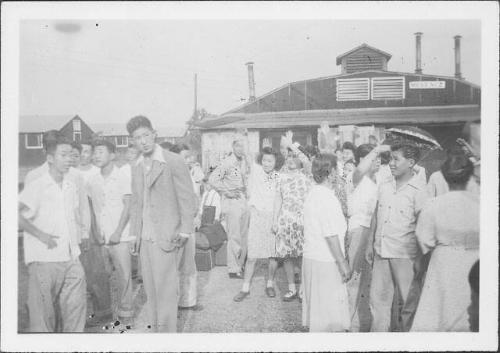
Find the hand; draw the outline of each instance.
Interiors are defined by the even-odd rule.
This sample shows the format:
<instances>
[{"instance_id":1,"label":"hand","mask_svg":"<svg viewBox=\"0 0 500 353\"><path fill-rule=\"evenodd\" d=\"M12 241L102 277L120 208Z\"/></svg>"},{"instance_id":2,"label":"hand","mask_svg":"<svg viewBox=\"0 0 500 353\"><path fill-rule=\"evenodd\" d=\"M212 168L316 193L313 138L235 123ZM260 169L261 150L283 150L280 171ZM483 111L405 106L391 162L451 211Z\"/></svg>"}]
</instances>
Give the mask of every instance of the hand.
<instances>
[{"instance_id":1,"label":"hand","mask_svg":"<svg viewBox=\"0 0 500 353\"><path fill-rule=\"evenodd\" d=\"M342 280L343 283L345 283L349 281L352 275L352 271L347 260L344 259L344 260L337 264Z\"/></svg>"},{"instance_id":2,"label":"hand","mask_svg":"<svg viewBox=\"0 0 500 353\"><path fill-rule=\"evenodd\" d=\"M172 241L177 245L174 246L179 249L183 247L186 243L188 239L186 236L182 236L181 234L178 234L176 238Z\"/></svg>"},{"instance_id":3,"label":"hand","mask_svg":"<svg viewBox=\"0 0 500 353\"><path fill-rule=\"evenodd\" d=\"M374 259L374 255L373 248L369 246L366 250L365 254L365 258L368 263L369 263L371 267L373 267Z\"/></svg>"},{"instance_id":4,"label":"hand","mask_svg":"<svg viewBox=\"0 0 500 353\"><path fill-rule=\"evenodd\" d=\"M325 137L328 136L329 132L330 132L330 128L327 121L323 121L320 126L320 131Z\"/></svg>"},{"instance_id":5,"label":"hand","mask_svg":"<svg viewBox=\"0 0 500 353\"><path fill-rule=\"evenodd\" d=\"M135 240L136 241L133 241L129 242L129 248L131 255L136 256L139 254L140 249L141 237L139 236L137 236Z\"/></svg>"},{"instance_id":6,"label":"hand","mask_svg":"<svg viewBox=\"0 0 500 353\"><path fill-rule=\"evenodd\" d=\"M40 237L39 236L39 240L46 244L48 249L51 249L57 247L58 243L54 240L59 238L59 236L55 236L47 233L42 233Z\"/></svg>"},{"instance_id":7,"label":"hand","mask_svg":"<svg viewBox=\"0 0 500 353\"><path fill-rule=\"evenodd\" d=\"M194 227L195 229L199 229L201 225L201 219L200 215L197 215L194 219Z\"/></svg>"},{"instance_id":8,"label":"hand","mask_svg":"<svg viewBox=\"0 0 500 353\"><path fill-rule=\"evenodd\" d=\"M105 240L99 227L96 226L94 232L91 232L91 236L97 244L102 245L105 243Z\"/></svg>"},{"instance_id":9,"label":"hand","mask_svg":"<svg viewBox=\"0 0 500 353\"><path fill-rule=\"evenodd\" d=\"M289 133L292 133L292 137L293 135L294 134L290 131L289 130L286 134L281 137L280 145L284 147L289 148L292 144L293 143Z\"/></svg>"},{"instance_id":10,"label":"hand","mask_svg":"<svg viewBox=\"0 0 500 353\"><path fill-rule=\"evenodd\" d=\"M263 148L268 147L272 147L272 143L270 139L268 138L264 138L263 141L262 146Z\"/></svg>"},{"instance_id":11,"label":"hand","mask_svg":"<svg viewBox=\"0 0 500 353\"><path fill-rule=\"evenodd\" d=\"M108 243L110 245L115 245L120 243L121 235L122 234L116 231L110 236Z\"/></svg>"},{"instance_id":12,"label":"hand","mask_svg":"<svg viewBox=\"0 0 500 353\"><path fill-rule=\"evenodd\" d=\"M88 251L90 248L90 240L87 238L81 240L81 244L80 245L81 251Z\"/></svg>"},{"instance_id":13,"label":"hand","mask_svg":"<svg viewBox=\"0 0 500 353\"><path fill-rule=\"evenodd\" d=\"M288 141L291 146L293 143L293 132L290 130L288 130L285 135L286 140Z\"/></svg>"}]
</instances>

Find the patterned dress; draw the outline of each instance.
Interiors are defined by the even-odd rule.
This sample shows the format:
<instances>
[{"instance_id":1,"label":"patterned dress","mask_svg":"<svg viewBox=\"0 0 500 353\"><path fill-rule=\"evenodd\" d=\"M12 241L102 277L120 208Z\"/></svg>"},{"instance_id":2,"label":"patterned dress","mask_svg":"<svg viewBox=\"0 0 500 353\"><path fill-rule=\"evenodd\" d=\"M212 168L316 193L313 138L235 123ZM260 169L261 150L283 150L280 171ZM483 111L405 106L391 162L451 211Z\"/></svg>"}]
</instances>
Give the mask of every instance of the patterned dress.
<instances>
[{"instance_id":1,"label":"patterned dress","mask_svg":"<svg viewBox=\"0 0 500 353\"><path fill-rule=\"evenodd\" d=\"M303 228L303 209L305 198L311 186L311 181L307 176L300 172L296 173L287 173L281 174L279 190L282 198L282 203L280 213L278 219L278 229L276 235L276 256L281 258L290 257L298 257L302 255L304 239Z\"/></svg>"},{"instance_id":2,"label":"patterned dress","mask_svg":"<svg viewBox=\"0 0 500 353\"><path fill-rule=\"evenodd\" d=\"M261 165L254 164L249 177L248 184L249 199L248 204L250 207L250 219L248 233L248 257L254 259L274 257L275 249L275 238L272 232L274 201L277 188L279 188L279 174L275 170L269 173L265 173Z\"/></svg>"},{"instance_id":3,"label":"patterned dress","mask_svg":"<svg viewBox=\"0 0 500 353\"><path fill-rule=\"evenodd\" d=\"M342 210L344 217L348 218L348 206L347 202L348 188L349 188L347 182L341 177L337 174L336 180L335 180L333 189L334 189L336 197L337 197L340 202Z\"/></svg>"}]
</instances>

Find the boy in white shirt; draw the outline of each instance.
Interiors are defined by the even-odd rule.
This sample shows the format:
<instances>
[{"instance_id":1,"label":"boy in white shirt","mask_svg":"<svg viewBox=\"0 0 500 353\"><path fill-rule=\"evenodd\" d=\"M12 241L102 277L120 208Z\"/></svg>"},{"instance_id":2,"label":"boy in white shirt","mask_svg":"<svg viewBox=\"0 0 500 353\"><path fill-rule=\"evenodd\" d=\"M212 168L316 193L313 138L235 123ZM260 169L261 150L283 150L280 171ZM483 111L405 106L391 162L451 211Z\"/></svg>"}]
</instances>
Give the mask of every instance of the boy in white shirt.
<instances>
[{"instance_id":1,"label":"boy in white shirt","mask_svg":"<svg viewBox=\"0 0 500 353\"><path fill-rule=\"evenodd\" d=\"M115 145L106 140L99 140L94 143L94 157L96 165L100 168L100 172L89 179L89 188L97 225L100 232L97 236L102 238L104 242L104 252L106 259L112 262L118 274L119 288L119 303L117 315L122 318L133 318L133 299L131 257L130 251L135 241L135 237L129 234L129 213L131 190L131 175L118 168L114 163L116 149Z\"/></svg>"},{"instance_id":2,"label":"boy in white shirt","mask_svg":"<svg viewBox=\"0 0 500 353\"><path fill-rule=\"evenodd\" d=\"M24 238L25 261L29 269L28 304L31 332L83 332L85 324L87 304L86 299L86 284L84 271L79 259L78 232L77 218L79 206L78 188L74 180L67 177L71 162L71 143L60 133L46 145L48 170L27 184L19 196L19 226L25 231Z\"/></svg>"},{"instance_id":3,"label":"boy in white shirt","mask_svg":"<svg viewBox=\"0 0 500 353\"><path fill-rule=\"evenodd\" d=\"M363 311L368 311L368 307L364 308L361 298L363 292L368 292L370 275L370 269L368 263L365 258L365 253L369 243L370 237L370 226L377 202L377 193L378 189L375 176L380 166L380 152L384 150L389 150L389 146L375 146L368 144L362 144L356 150L356 161L357 167L353 173L353 184L355 187L353 191L348 197L348 231L346 241L346 251L353 274L352 278L347 284L349 299L351 318L351 331L357 332L363 330L360 319Z\"/></svg>"},{"instance_id":4,"label":"boy in white shirt","mask_svg":"<svg viewBox=\"0 0 500 353\"><path fill-rule=\"evenodd\" d=\"M81 147L80 162L77 168L80 172L83 178L84 184L87 185L90 178L94 175L99 174L99 168L95 166L92 162L93 149L92 142L88 140L81 141Z\"/></svg>"}]
</instances>

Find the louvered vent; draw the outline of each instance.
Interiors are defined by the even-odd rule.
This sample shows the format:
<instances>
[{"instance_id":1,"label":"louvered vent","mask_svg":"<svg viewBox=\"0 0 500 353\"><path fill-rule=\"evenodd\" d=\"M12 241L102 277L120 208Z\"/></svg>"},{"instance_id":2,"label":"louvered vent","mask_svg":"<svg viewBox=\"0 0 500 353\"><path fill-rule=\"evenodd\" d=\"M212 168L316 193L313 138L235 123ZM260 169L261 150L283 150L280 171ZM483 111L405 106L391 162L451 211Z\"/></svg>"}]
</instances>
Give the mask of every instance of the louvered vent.
<instances>
[{"instance_id":1,"label":"louvered vent","mask_svg":"<svg viewBox=\"0 0 500 353\"><path fill-rule=\"evenodd\" d=\"M369 78L356 78L354 79L337 79L337 91L336 93L337 97L337 101L347 101L366 100L370 99L369 81L370 82Z\"/></svg>"},{"instance_id":2,"label":"louvered vent","mask_svg":"<svg viewBox=\"0 0 500 353\"><path fill-rule=\"evenodd\" d=\"M371 83L371 96L373 100L386 100L405 99L405 77L378 77L376 78L372 78Z\"/></svg>"}]
</instances>

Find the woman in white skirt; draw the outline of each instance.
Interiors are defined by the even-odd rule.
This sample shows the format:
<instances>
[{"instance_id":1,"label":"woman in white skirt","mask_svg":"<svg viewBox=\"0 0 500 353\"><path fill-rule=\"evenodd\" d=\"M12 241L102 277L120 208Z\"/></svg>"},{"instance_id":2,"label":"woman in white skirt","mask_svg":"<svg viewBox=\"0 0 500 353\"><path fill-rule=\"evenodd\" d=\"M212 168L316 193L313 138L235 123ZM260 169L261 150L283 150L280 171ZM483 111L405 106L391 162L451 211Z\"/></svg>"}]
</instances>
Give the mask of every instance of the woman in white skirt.
<instances>
[{"instance_id":1,"label":"woman in white skirt","mask_svg":"<svg viewBox=\"0 0 500 353\"><path fill-rule=\"evenodd\" d=\"M467 309L471 302L471 291L468 282L468 276L472 266L479 258L479 213L480 207L478 194L468 191L466 187L473 173L474 166L461 151L450 153L441 170L444 178L448 184L450 191L435 198L421 211L416 228L416 235L423 254L431 254L423 289L417 309L411 331L440 332L448 331L461 332L466 332L470 330Z\"/></svg>"},{"instance_id":2,"label":"woman in white skirt","mask_svg":"<svg viewBox=\"0 0 500 353\"><path fill-rule=\"evenodd\" d=\"M336 156L325 154L314 159L312 166L312 173L315 184L311 189L304 205L304 245L302 275L303 290L302 313L302 324L312 332L344 332L350 330L350 318L348 296L346 282L351 278L351 271L345 255L344 240L347 227L340 203L335 194L333 187L336 177Z\"/></svg>"},{"instance_id":3,"label":"woman in white skirt","mask_svg":"<svg viewBox=\"0 0 500 353\"><path fill-rule=\"evenodd\" d=\"M247 244L247 260L245 265L244 278L244 282L241 291L234 297L234 301L239 302L246 298L250 292L250 283L254 273L256 261L261 258L269 259L269 276L266 287L266 292L269 297L275 297L273 277L277 267L277 262L275 256L275 237L272 231L274 200L279 181L279 174L275 169L276 165L277 155L270 147L264 147L258 158L258 164L253 163L248 181L248 193L249 199L248 204L250 208L250 219Z\"/></svg>"}]
</instances>

